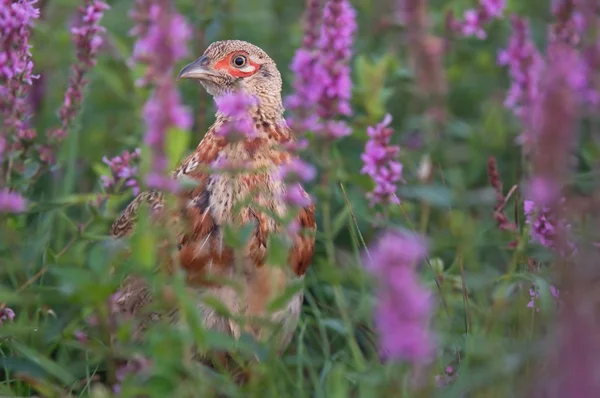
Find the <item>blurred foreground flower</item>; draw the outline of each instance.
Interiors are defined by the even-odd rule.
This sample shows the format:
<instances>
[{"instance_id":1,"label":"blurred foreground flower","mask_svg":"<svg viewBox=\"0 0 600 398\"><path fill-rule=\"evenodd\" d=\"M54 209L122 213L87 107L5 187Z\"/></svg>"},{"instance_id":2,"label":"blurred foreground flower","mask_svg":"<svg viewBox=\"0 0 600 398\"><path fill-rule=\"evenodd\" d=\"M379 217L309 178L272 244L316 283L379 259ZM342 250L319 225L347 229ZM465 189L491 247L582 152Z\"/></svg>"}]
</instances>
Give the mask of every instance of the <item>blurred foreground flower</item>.
<instances>
[{"instance_id":1,"label":"blurred foreground flower","mask_svg":"<svg viewBox=\"0 0 600 398\"><path fill-rule=\"evenodd\" d=\"M395 360L406 360L416 363L426 362L431 359L435 349L435 340L429 325L433 314L433 299L431 294L419 281L419 276L416 270L418 263L426 257L426 241L421 237L398 231L388 231L381 236L373 246L369 248L369 255L364 260L368 271L374 275L379 283L377 291L378 300L376 306L375 322L379 335L381 352L384 357Z\"/></svg>"},{"instance_id":2,"label":"blurred foreground flower","mask_svg":"<svg viewBox=\"0 0 600 398\"><path fill-rule=\"evenodd\" d=\"M389 126L392 120L391 115L387 114L384 118L382 122L373 127L368 127L368 133L369 139L366 144L365 150L361 157L364 163L361 173L369 175L372 178L376 185L373 191L368 194L372 206L378 203L400 203L396 194L398 182L403 181L402 176L402 164L397 161L398 155L400 148L389 144L393 131Z\"/></svg>"},{"instance_id":3,"label":"blurred foreground flower","mask_svg":"<svg viewBox=\"0 0 600 398\"><path fill-rule=\"evenodd\" d=\"M241 91L238 91L215 98L217 111L227 117L227 122L220 126L215 133L217 136L224 137L230 140L240 139L257 138L258 134L254 126L254 123L250 114L250 110L254 107L258 106L258 99Z\"/></svg>"},{"instance_id":4,"label":"blurred foreground flower","mask_svg":"<svg viewBox=\"0 0 600 398\"><path fill-rule=\"evenodd\" d=\"M144 108L144 116L146 124L145 144L149 146L152 153L152 168L147 177L147 183L149 187L164 190L176 190L177 184L167 174L168 164L165 153L166 136L172 128L188 130L193 122L188 109L181 105L179 91L174 87L173 70L176 62L187 54L186 44L192 32L183 17L174 10L174 6L169 0L136 1L136 8L132 15L138 24L133 33L139 36L134 51L134 60L146 64L147 68L146 74L140 83L154 85L154 91L148 100Z\"/></svg>"}]
</instances>

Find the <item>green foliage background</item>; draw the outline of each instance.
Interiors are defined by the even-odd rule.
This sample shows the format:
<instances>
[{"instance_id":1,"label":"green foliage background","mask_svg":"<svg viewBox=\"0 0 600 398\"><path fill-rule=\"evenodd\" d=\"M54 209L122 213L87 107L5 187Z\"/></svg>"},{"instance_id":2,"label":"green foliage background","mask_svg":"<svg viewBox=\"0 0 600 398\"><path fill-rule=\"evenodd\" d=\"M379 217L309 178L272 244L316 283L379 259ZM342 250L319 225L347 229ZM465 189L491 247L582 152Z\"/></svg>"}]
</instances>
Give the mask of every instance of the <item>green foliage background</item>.
<instances>
[{"instance_id":1,"label":"green foliage background","mask_svg":"<svg viewBox=\"0 0 600 398\"><path fill-rule=\"evenodd\" d=\"M529 283L536 280L541 292L550 279L528 272L527 257L548 258L540 249L522 246L512 251L506 245L516 237L497 229L493 217L494 191L489 187L486 169L489 156L496 156L506 191L524 175L520 151L514 141L521 127L502 104L509 84L505 69L496 64L497 51L507 43L511 28L507 18L487 26L487 40L454 38L444 59L448 86L446 123L434 130L424 117L427 99L421 97L408 61L404 29L392 23L392 1L353 0L359 23L353 62L353 135L335 144L326 154L314 144L305 156L330 177L326 186L310 186L318 205L317 253L305 282L307 290L300 325L286 354L278 358L246 339L239 343L201 329L180 276L168 277L150 273L156 232L149 229L132 243L133 260L111 273L117 252L106 231L131 196L113 196L98 209L87 204L101 191L99 176L107 171L101 159L141 145L144 129L141 109L150 92L135 85L143 70L127 66L134 40L127 34L132 25L127 15L132 1L112 1L101 23L107 28L106 43L91 74L81 115L61 149L55 170L41 179L29 196L34 201L26 215L4 217L0 226L0 300L17 312L16 320L0 325L1 395L84 396L110 396L110 388L99 385L115 367L115 357L131 358L137 351L153 362L151 370L123 381L121 396L177 397L210 396L217 391L235 396L318 397L427 396L512 397L526 391L544 347L539 336L553 316L552 300L542 292L540 312L527 308ZM405 228L428 235L431 261L422 268L422 280L435 293L437 308L433 325L439 340L438 360L430 367L416 371L407 364L379 362L372 325L374 285L361 266L362 237L369 243L384 226ZM211 41L236 38L256 43L275 59L284 77L284 94L290 93L293 77L287 66L301 41L302 1L252 0L195 1L177 0L177 7L195 29L187 62L199 56ZM74 54L68 26L78 4L72 0L46 0L33 37L35 72L43 75L45 88L42 105L33 122L40 133L55 125ZM165 297L165 287L185 313L189 328L179 331L160 323L152 327L142 345L132 343L128 321L112 329L107 302L126 271L142 270L159 296ZM403 206L387 208L375 226L377 209L370 209L364 195L373 185L360 171L367 126L379 122L387 112L393 115L394 141L400 145L406 183L398 190ZM206 349L235 348L241 357L261 356L261 363L251 365L261 381L238 387L230 375L211 372L184 358L193 343ZM197 84L180 82L183 102L193 108L195 123L190 137L177 135L191 152L215 117L213 103ZM508 1L507 12L530 16L538 45L543 49L549 15L547 1ZM446 11L458 13L476 5L474 0L437 1L430 2L434 33L443 36ZM598 145L591 140L579 153L582 181L597 159ZM425 154L431 158L436 177L429 183L420 183L417 172ZM458 375L453 385L437 390L433 378L452 365ZM84 319L95 312L99 326L90 328ZM74 337L79 329L89 334L85 345ZM415 390L410 385L421 376L426 386ZM111 342L107 335L112 331L118 337ZM514 214L511 201L506 215Z\"/></svg>"}]
</instances>

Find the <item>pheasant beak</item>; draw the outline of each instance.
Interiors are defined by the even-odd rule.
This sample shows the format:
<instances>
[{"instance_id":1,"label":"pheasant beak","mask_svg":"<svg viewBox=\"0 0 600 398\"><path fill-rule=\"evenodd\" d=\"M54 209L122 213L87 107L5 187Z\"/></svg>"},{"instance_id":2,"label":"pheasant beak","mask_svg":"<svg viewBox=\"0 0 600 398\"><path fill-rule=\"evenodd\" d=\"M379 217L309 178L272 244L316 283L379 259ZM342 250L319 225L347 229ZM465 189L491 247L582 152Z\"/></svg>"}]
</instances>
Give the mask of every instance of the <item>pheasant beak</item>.
<instances>
[{"instance_id":1,"label":"pheasant beak","mask_svg":"<svg viewBox=\"0 0 600 398\"><path fill-rule=\"evenodd\" d=\"M199 58L193 62L185 66L180 72L176 80L185 79L190 79L209 80L213 77L218 77L219 75L208 67L210 60L207 56L204 55Z\"/></svg>"}]
</instances>

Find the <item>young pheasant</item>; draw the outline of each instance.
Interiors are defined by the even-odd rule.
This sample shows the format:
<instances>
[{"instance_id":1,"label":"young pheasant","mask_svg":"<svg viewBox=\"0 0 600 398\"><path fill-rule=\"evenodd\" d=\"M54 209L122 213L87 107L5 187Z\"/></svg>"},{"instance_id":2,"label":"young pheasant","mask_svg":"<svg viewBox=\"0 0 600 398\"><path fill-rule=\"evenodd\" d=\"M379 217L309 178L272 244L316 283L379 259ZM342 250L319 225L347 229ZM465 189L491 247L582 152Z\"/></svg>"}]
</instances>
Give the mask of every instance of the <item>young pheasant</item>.
<instances>
[{"instance_id":1,"label":"young pheasant","mask_svg":"<svg viewBox=\"0 0 600 398\"><path fill-rule=\"evenodd\" d=\"M216 99L224 95L240 91L255 97L259 101L250 110L255 132L252 138L231 142L216 133L228 120L227 116L217 111L215 121L195 150L172 174L176 179L186 176L198 183L194 188L177 194L183 205L178 213L168 220L178 237L179 263L186 272L188 286L198 295L197 308L206 327L228 333L238 338L244 330L263 340L273 335L261 324L245 324L241 326L234 321L220 316L202 301L207 294L220 300L233 315L244 315L250 317L266 317L280 328L276 339L280 353L287 347L297 325L301 308L302 292L297 293L284 308L272 313L267 312L269 302L283 292L292 280L303 278L313 256L315 231L314 204L300 209L295 221L302 229L292 233L287 268L265 264L268 233L279 231L280 226L269 214L284 216L290 210L285 201L286 185L276 176L280 167L295 159L287 149L295 137L284 121L281 95L282 79L275 63L263 50L247 42L236 40L214 42L210 45L202 56L182 69L177 79L196 79ZM142 193L132 201L112 226L112 236L119 237L127 235L132 231L139 206L146 201L154 211L163 209L163 195L153 191ZM132 276L124 282L117 303L124 312L136 312L150 300L148 290L140 279ZM224 225L242 225L253 222L256 226L247 243L241 262L241 271L233 249L224 244L222 233ZM205 171L216 159L242 164L254 172L210 174ZM242 287L237 290L230 285L220 284L206 279L213 276L231 278Z\"/></svg>"}]
</instances>

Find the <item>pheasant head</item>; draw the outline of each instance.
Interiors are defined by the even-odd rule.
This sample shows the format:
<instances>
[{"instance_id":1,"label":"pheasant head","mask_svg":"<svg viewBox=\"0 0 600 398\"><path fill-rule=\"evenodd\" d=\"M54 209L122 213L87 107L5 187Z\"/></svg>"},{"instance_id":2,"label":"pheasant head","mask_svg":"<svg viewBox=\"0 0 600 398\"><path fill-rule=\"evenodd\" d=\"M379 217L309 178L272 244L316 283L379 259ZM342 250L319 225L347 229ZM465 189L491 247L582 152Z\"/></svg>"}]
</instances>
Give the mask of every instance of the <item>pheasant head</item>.
<instances>
[{"instance_id":1,"label":"pheasant head","mask_svg":"<svg viewBox=\"0 0 600 398\"><path fill-rule=\"evenodd\" d=\"M199 81L210 95L214 97L241 90L247 94L257 97L263 112L267 110L272 113L271 117L276 120L283 118L283 107L281 98L282 82L281 75L274 61L260 48L250 43L239 40L216 41L209 46L201 57L184 67L179 74L178 79L194 79Z\"/></svg>"}]
</instances>

